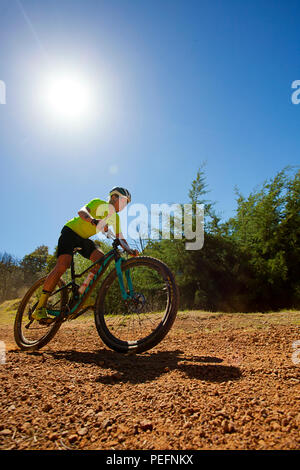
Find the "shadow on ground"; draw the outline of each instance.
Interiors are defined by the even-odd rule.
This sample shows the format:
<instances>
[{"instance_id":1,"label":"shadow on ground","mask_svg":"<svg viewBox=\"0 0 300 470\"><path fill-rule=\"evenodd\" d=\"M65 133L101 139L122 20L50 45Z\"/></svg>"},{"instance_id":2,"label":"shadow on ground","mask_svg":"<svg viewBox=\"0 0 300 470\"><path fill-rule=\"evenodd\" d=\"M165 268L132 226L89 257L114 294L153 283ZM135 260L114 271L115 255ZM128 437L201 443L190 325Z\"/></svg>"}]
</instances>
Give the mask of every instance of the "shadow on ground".
<instances>
[{"instance_id":1,"label":"shadow on ground","mask_svg":"<svg viewBox=\"0 0 300 470\"><path fill-rule=\"evenodd\" d=\"M234 366L228 366L220 364L223 360L217 357L203 356L193 356L185 355L182 350L151 352L138 355L124 356L113 351L103 349L92 352L87 352L71 350L57 351L48 351L44 354L50 355L56 360L61 360L84 364L94 364L98 366L101 372L95 380L97 382L112 384L123 382L138 383L142 383L153 380L160 376L173 370L177 370L189 378L213 382L225 382L239 379L241 375L240 369ZM105 371L109 372L107 374L103 373Z\"/></svg>"}]
</instances>

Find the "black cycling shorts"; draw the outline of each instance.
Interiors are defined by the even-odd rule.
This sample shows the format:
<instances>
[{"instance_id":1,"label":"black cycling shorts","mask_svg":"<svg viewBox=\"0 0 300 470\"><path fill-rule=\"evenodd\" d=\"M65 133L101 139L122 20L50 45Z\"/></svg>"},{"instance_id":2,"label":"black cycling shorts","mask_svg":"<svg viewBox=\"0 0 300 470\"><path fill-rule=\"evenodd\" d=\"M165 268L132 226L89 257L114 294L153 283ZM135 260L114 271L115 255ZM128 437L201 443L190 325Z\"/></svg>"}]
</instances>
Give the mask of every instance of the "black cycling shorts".
<instances>
[{"instance_id":1,"label":"black cycling shorts","mask_svg":"<svg viewBox=\"0 0 300 470\"><path fill-rule=\"evenodd\" d=\"M84 239L74 232L70 227L64 226L62 230L58 241L57 252L57 258L61 255L66 254L72 255L75 248L81 248L79 253L86 258L89 259L92 252L97 248L95 244L92 240L88 239Z\"/></svg>"}]
</instances>

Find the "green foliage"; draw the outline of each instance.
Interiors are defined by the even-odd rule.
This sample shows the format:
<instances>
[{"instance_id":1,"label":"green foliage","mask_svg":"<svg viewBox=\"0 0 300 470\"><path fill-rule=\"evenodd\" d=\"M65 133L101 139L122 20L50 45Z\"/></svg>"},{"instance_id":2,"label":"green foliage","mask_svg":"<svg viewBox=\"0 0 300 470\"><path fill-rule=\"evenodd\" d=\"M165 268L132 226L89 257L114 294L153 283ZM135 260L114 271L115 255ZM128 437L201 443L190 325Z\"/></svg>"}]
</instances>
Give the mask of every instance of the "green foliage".
<instances>
[{"instance_id":1,"label":"green foliage","mask_svg":"<svg viewBox=\"0 0 300 470\"><path fill-rule=\"evenodd\" d=\"M300 299L297 293L300 275L300 247L299 243L300 237L300 172L295 172L290 168L285 168L272 179L263 183L262 187L253 192L246 198L237 192L237 202L238 206L236 216L228 222L226 229L231 228L227 233L236 244L244 255L248 257L249 266L252 272L250 287L255 293L254 301L262 308L271 308L289 306L299 303Z\"/></svg>"},{"instance_id":2,"label":"green foliage","mask_svg":"<svg viewBox=\"0 0 300 470\"><path fill-rule=\"evenodd\" d=\"M31 254L25 255L20 264L21 268L23 269L24 275L24 281L26 285L29 285L36 281L40 277L46 274L47 270L47 260L49 255L47 246L42 245L36 248Z\"/></svg>"},{"instance_id":3,"label":"green foliage","mask_svg":"<svg viewBox=\"0 0 300 470\"><path fill-rule=\"evenodd\" d=\"M19 297L21 288L24 284L24 274L22 269L19 264L19 260L9 254L5 253L0 253L0 302L17 297Z\"/></svg>"},{"instance_id":4,"label":"green foliage","mask_svg":"<svg viewBox=\"0 0 300 470\"><path fill-rule=\"evenodd\" d=\"M206 178L204 169L206 164L204 162L198 170L195 180L192 181L191 187L188 194L189 196L189 200L193 207L197 204L203 204L206 221L206 231L212 233L218 233L219 229L220 217L216 213L214 207L215 203L203 197L209 193L208 186L206 182ZM193 227L194 230L194 224Z\"/></svg>"},{"instance_id":5,"label":"green foliage","mask_svg":"<svg viewBox=\"0 0 300 470\"><path fill-rule=\"evenodd\" d=\"M276 309L286 307L297 307L300 303L300 289L299 285L300 271L300 174L287 167L254 191L246 198L237 191L237 205L236 216L221 224L220 219L213 210L213 204L203 198L208 191L202 166L198 172L189 192L191 204L205 204L205 240L203 248L197 251L185 251L185 240L162 240L148 243L146 253L165 261L175 273L181 296L181 308L201 308L211 310L236 311L246 311Z\"/></svg>"}]
</instances>

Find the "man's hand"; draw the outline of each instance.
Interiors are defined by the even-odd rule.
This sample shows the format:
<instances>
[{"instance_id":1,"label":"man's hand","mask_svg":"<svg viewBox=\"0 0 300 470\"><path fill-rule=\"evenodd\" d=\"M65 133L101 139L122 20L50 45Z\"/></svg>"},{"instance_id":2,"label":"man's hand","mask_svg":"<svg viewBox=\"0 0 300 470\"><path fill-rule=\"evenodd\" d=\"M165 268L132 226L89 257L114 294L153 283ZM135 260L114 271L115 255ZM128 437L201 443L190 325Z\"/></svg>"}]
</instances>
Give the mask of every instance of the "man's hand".
<instances>
[{"instance_id":1,"label":"man's hand","mask_svg":"<svg viewBox=\"0 0 300 470\"><path fill-rule=\"evenodd\" d=\"M122 233L118 233L116 236L120 241L121 246L125 252L126 251L129 255L134 256L138 256L139 254L138 250L131 249L124 237Z\"/></svg>"}]
</instances>

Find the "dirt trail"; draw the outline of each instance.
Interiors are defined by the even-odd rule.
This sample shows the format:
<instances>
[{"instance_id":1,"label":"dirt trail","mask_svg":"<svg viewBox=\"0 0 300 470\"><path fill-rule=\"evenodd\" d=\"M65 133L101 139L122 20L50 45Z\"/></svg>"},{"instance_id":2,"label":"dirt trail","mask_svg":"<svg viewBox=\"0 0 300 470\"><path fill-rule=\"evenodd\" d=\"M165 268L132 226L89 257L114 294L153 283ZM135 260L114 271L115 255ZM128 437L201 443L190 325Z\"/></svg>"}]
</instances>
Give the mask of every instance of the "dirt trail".
<instances>
[{"instance_id":1,"label":"dirt trail","mask_svg":"<svg viewBox=\"0 0 300 470\"><path fill-rule=\"evenodd\" d=\"M14 344L11 325L0 325L0 339L6 343L6 362L0 365L1 390L0 423L0 449L85 449L153 449L157 450L222 449L300 449L300 359L294 342L300 340L300 312L261 315L247 314L212 314L200 312L180 313L168 337L153 350L137 356L125 357L107 349L98 337L92 317L64 324L50 344L38 352L28 353L19 351Z\"/></svg>"}]
</instances>

